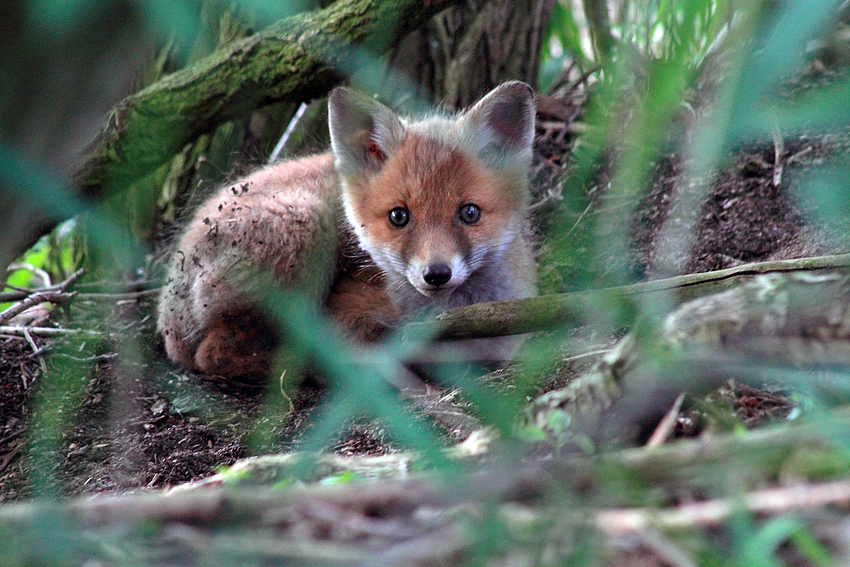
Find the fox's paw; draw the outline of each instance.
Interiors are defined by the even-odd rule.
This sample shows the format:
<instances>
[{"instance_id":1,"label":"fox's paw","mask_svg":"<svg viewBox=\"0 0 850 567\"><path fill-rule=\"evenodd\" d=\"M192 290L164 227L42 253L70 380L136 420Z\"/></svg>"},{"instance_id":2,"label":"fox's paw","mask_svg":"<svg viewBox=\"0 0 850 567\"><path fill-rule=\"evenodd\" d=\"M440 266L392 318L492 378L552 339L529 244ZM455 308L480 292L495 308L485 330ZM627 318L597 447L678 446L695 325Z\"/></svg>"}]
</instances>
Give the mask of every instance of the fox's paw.
<instances>
[{"instance_id":1,"label":"fox's paw","mask_svg":"<svg viewBox=\"0 0 850 567\"><path fill-rule=\"evenodd\" d=\"M256 376L265 376L268 372L278 341L277 335L271 327L256 316L246 315L242 316L222 316L209 328L194 355L195 367L202 372L236 378Z\"/></svg>"}]
</instances>

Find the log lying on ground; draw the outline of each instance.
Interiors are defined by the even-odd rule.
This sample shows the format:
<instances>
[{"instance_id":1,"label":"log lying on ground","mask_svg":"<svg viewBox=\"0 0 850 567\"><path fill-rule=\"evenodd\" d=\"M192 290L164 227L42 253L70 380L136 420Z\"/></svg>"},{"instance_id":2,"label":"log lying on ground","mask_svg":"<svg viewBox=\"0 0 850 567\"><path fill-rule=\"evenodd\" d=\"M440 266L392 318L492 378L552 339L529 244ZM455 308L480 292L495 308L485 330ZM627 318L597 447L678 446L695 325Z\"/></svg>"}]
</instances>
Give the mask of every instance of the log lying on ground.
<instances>
[{"instance_id":1,"label":"log lying on ground","mask_svg":"<svg viewBox=\"0 0 850 567\"><path fill-rule=\"evenodd\" d=\"M592 311L596 305L654 295L660 300L671 298L678 303L733 288L754 275L772 273L801 272L819 272L850 267L850 254L844 254L788 260L753 263L717 271L686 275L607 289L541 296L524 299L480 303L447 311L432 321L410 324L405 328L408 336L435 336L442 339L463 339L521 334L572 325L583 321L585 314Z\"/></svg>"}]
</instances>

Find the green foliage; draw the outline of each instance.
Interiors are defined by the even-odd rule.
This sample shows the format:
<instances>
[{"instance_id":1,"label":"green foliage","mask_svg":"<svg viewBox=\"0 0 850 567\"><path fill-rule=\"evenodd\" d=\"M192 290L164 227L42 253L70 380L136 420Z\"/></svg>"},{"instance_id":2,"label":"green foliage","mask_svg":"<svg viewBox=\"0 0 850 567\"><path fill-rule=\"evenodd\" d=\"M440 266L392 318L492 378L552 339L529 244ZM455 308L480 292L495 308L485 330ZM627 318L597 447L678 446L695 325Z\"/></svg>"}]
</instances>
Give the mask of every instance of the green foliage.
<instances>
[{"instance_id":1,"label":"green foliage","mask_svg":"<svg viewBox=\"0 0 850 567\"><path fill-rule=\"evenodd\" d=\"M6 284L18 288L46 287L57 283L65 279L78 269L81 261L82 251L79 235L75 221L72 219L62 224L49 234L43 237L18 260L11 265L6 280ZM8 307L10 303L0 303L0 312Z\"/></svg>"},{"instance_id":2,"label":"green foliage","mask_svg":"<svg viewBox=\"0 0 850 567\"><path fill-rule=\"evenodd\" d=\"M566 62L573 63L583 72L605 67L614 59L636 53L646 59L662 60L677 59L687 60L691 67L698 67L712 48L718 48L718 43L729 30L733 17L746 7L727 0L651 1L585 2L583 11L575 10L576 3L568 0L557 0L547 30L548 40L544 46L541 82L541 90L546 90ZM598 38L610 38L611 47L600 51ZM609 13L603 18L593 18L594 5Z\"/></svg>"},{"instance_id":3,"label":"green foliage","mask_svg":"<svg viewBox=\"0 0 850 567\"><path fill-rule=\"evenodd\" d=\"M293 293L271 295L266 302L268 310L275 318L287 340L285 350L300 352L316 361L319 371L330 379L331 389L328 400L316 418L316 425L303 445L307 453L319 450L338 433L343 425L351 416L364 415L380 418L385 421L390 432L402 445L422 451L425 458L434 463L448 464L447 458L439 451L440 444L432 431L411 420L409 414L397 398L393 384L408 353L414 352L418 347L415 341L389 340L379 348L364 352L348 338L341 335L331 323L317 311L309 299Z\"/></svg>"},{"instance_id":4,"label":"green foliage","mask_svg":"<svg viewBox=\"0 0 850 567\"><path fill-rule=\"evenodd\" d=\"M724 166L731 151L747 143L771 144L777 131L787 139L812 128L846 132L850 125L848 81L840 74L824 88L793 89L789 85L805 71L804 46L831 34L837 2L729 2L725 1L635 2L604 2L610 18L594 19L576 9L577 2L558 2L550 26L549 48L541 68L541 86L551 85L569 63L574 65L570 78L592 70L590 96L562 194L563 200L547 228L543 265L552 281L568 290L595 289L631 282L644 276L628 266L635 208L651 187L656 166L668 150L678 152L682 166L682 193L673 197L682 224L661 227L658 256L684 259L694 239L701 206L710 187L711 173ZM757 524L737 518L729 527L738 545L731 554L697 553L700 565L781 565L777 548L789 544L814 565L827 563L828 553L794 517L781 517ZM800 187L810 218L818 225L827 224L846 232L847 191L848 183L846 158L840 158L806 173ZM600 305L586 314L587 321L616 326L625 324L615 305ZM668 302L639 302L639 318L650 323L669 310ZM821 459L827 476L843 469L841 452L833 448L812 458ZM627 480L613 477L600 481L600 492L614 497L628 486ZM779 375L755 364L749 371L768 380ZM810 376L787 377L804 392ZM689 368L679 368L675 384L687 384ZM683 267L674 263L655 275L675 275ZM599 50L598 37L614 38L610 50ZM533 440L540 432L524 428L518 434ZM821 408L827 399L817 395L809 403ZM559 423L550 424L558 437L565 428ZM607 185L598 188L600 167ZM682 123L691 123L687 137L683 136ZM845 437L824 432L838 443Z\"/></svg>"},{"instance_id":5,"label":"green foliage","mask_svg":"<svg viewBox=\"0 0 850 567\"><path fill-rule=\"evenodd\" d=\"M345 485L364 480L359 475L352 471L343 471L325 478L320 481L320 484L327 485Z\"/></svg>"},{"instance_id":6,"label":"green foliage","mask_svg":"<svg viewBox=\"0 0 850 567\"><path fill-rule=\"evenodd\" d=\"M574 62L583 70L593 69L595 65L593 54L586 52L582 39L581 29L572 12L563 1L557 1L554 5L553 12L546 31L547 40L543 46L539 83L541 91L545 92L559 76L566 65Z\"/></svg>"},{"instance_id":7,"label":"green foliage","mask_svg":"<svg viewBox=\"0 0 850 567\"><path fill-rule=\"evenodd\" d=\"M573 9L577 2L557 1L549 26L540 83L543 88L554 85L566 66L575 63L575 74L593 72L591 95L563 191L564 200L547 226L545 262L560 290L598 288L630 282L638 277L627 264L632 214L636 203L647 193L657 159L671 148L685 148L687 177L696 181L723 164L730 149L751 140L769 138L777 127L785 133L820 124L843 128L850 124L850 80L790 97L778 94L783 84L800 69L804 45L823 34L837 6L835 1L785 2L735 2L731 0L635 1L603 2L608 18L589 18ZM41 197L52 215L74 219L38 242L19 262L28 266L10 273L7 284L19 287L45 285L42 270L55 284L81 265L80 226L85 226L90 263L102 274L117 280L146 266L147 245L165 219L174 221L195 190L214 185L229 172L233 155L243 148L251 116L197 137L151 175L131 182L128 189L102 208L93 209L30 159L5 145L0 146L0 176ZM413 420L392 385L406 360L427 338L394 337L367 353L338 332L305 298L270 288L267 306L293 350L288 373L309 359L330 379L330 391L301 447L307 452L325 448L352 415L380 418L399 445L421 451L430 468L444 470L446 478L461 478L465 471L445 457L440 439L428 428ZM163 40L150 65L146 83L245 34L249 28L265 25L298 10L314 7L315 2L288 3L260 0L238 3L142 0L132 4L152 33ZM438 376L443 384L461 388L480 420L504 437L532 443L546 437L540 429L517 423L520 412L544 371L554 367L551 338L529 344L523 372L509 395L478 384L473 373L448 364ZM693 552L704 565L778 565L777 548L789 542L812 564L828 564L829 553L798 520L785 516L760 523L741 513L728 526L734 545L728 556L705 550ZM57 360L39 398L38 423L31 446L47 476L65 418L52 401L65 398L61 408L72 412L86 385L79 377L92 370ZM846 162L815 170L803 185L811 208L837 228L850 211ZM37 29L60 30L77 24L99 8L99 1L26 3ZM602 501L655 505L655 493L642 480L610 468L597 478ZM693 213L682 226L665 226L660 241L673 258L692 241L699 207L709 187L695 182L677 204ZM470 524L478 544L471 555L479 563L504 552L508 529L493 507ZM694 118L696 125L687 140L679 127L700 81L714 74L724 77L710 94L714 101L707 112ZM260 158L295 110L290 106L254 110L272 125L261 134ZM348 62L363 84L376 84L384 71L373 53L358 51ZM630 317L625 306L606 303L587 310L586 321L619 328ZM280 372L269 382L266 415L277 415L286 402ZM570 436L571 415L553 412L550 427L562 444ZM609 172L610 183L601 197L589 194L609 154L616 155ZM654 322L669 304L644 302L636 307L644 319ZM145 349L129 342L121 345L123 359L138 364ZM582 565L594 562L589 544L580 540L572 554ZM846 472L846 459L824 459L823 476ZM98 345L72 343L66 355L96 355ZM273 434L258 425L255 447L273 446ZM526 445L505 443L507 457L519 459ZM346 485L359 481L355 474L344 473L327 481ZM570 504L581 495L550 495Z\"/></svg>"},{"instance_id":8,"label":"green foliage","mask_svg":"<svg viewBox=\"0 0 850 567\"><path fill-rule=\"evenodd\" d=\"M777 567L786 564L776 556L780 545L789 541L800 551L802 556L814 565L829 565L829 554L799 522L791 518L782 516L757 524L746 514L742 512L733 517L731 528L737 550L728 564L735 567Z\"/></svg>"},{"instance_id":9,"label":"green foliage","mask_svg":"<svg viewBox=\"0 0 850 567\"><path fill-rule=\"evenodd\" d=\"M218 19L238 21L253 27L263 27L294 14L319 7L318 0L242 0L238 2L222 0L136 0L129 3L129 8L144 20L144 25L159 38L166 40L173 39L179 51L185 53L184 57L197 52L198 42L207 42L210 49L218 43L216 29ZM24 2L26 16L33 29L42 34L62 34L68 32L106 8L104 0L48 0Z\"/></svg>"}]
</instances>

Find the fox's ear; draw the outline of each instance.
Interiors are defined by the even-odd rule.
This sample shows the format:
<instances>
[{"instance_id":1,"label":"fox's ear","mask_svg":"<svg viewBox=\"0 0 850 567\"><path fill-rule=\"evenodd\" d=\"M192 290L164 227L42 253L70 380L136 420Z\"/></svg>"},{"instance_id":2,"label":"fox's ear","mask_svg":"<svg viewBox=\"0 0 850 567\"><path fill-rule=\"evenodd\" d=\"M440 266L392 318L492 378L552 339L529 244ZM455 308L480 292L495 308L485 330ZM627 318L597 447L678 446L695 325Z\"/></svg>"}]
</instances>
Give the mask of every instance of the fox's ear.
<instances>
[{"instance_id":1,"label":"fox's ear","mask_svg":"<svg viewBox=\"0 0 850 567\"><path fill-rule=\"evenodd\" d=\"M339 173L344 177L352 175L377 171L387 159L403 142L405 130L403 124L395 113L385 106L375 100L349 88L338 87L329 94L329 126L332 148Z\"/></svg>"},{"instance_id":2,"label":"fox's ear","mask_svg":"<svg viewBox=\"0 0 850 567\"><path fill-rule=\"evenodd\" d=\"M480 157L486 161L501 162L507 160L512 164L526 168L530 163L535 130L535 100L533 91L529 85L520 81L510 81L502 84L483 97L479 102L463 114L462 118L472 129Z\"/></svg>"}]
</instances>

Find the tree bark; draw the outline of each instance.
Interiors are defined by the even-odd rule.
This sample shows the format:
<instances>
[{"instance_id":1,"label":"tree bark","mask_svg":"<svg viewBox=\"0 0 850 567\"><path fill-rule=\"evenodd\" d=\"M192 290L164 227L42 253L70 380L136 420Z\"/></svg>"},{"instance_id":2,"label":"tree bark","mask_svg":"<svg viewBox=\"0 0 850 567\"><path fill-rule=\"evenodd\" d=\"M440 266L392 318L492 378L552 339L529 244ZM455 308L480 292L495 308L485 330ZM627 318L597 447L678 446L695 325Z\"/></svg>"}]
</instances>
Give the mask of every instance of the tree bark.
<instances>
[{"instance_id":1,"label":"tree bark","mask_svg":"<svg viewBox=\"0 0 850 567\"><path fill-rule=\"evenodd\" d=\"M416 77L416 82L429 94L419 93L425 100L432 100L451 108L461 108L469 106L500 83L509 80L522 80L536 89L541 49L547 25L554 6L554 0L471 0L441 14L411 37L393 59L393 65L407 75Z\"/></svg>"}]
</instances>

